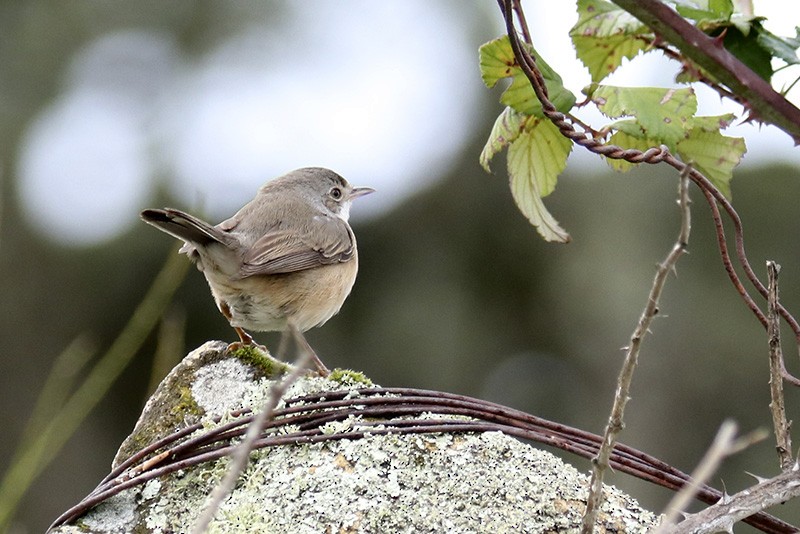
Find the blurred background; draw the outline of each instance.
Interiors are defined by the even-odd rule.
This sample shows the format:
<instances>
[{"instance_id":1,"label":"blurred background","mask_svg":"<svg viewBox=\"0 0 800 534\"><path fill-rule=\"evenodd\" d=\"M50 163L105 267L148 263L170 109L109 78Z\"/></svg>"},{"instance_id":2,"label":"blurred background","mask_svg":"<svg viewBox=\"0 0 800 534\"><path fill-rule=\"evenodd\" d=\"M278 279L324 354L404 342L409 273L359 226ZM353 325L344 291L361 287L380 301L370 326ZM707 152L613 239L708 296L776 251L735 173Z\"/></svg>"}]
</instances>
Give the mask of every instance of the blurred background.
<instances>
[{"instance_id":1,"label":"blurred background","mask_svg":"<svg viewBox=\"0 0 800 534\"><path fill-rule=\"evenodd\" d=\"M478 154L499 111L499 88L488 92L480 81L477 47L503 33L495 1L413 0L326 2L87 1L75 2L0 2L0 396L0 472L5 472L55 357L79 337L102 353L118 335L177 242L138 221L140 209L164 205L190 209L217 223L249 200L263 181L298 167L317 165L333 168L354 184L375 187L379 192L356 203L351 221L359 238L360 272L354 291L337 318L306 336L328 365L360 369L381 385L438 389L485 398L593 432L603 431L623 353L645 301L657 265L678 234L677 176L665 167L645 167L624 175L612 174L602 160L577 150L547 206L574 239L568 246L545 244L512 204L502 155L489 176L478 166ZM770 427L766 334L735 293L720 263L708 208L696 194L690 251L668 282L658 319L644 345L621 440L688 471L697 463L725 417L735 418L743 431ZM153 334L115 385L26 494L11 524L10 533L41 532L63 510L81 500L107 472L117 447L133 427L151 386L157 335ZM729 133L746 137L749 151L732 184L734 202L743 219L749 258L761 276L768 258L782 264L781 295L789 310L800 311L800 236L797 218L800 156L786 135L770 127L738 125ZM233 340L236 336L217 311L202 276L192 268L167 313L173 333L172 362L209 339ZM576 19L573 2L524 2L537 48L577 94L589 78L574 56L566 33ZM771 438L728 460L714 482L732 494L752 483L745 470L767 477L779 472ZM609 83L669 86L677 68L654 53L623 68ZM672 494L617 473L607 479L659 511ZM788 2L755 1L755 10L776 34L791 35L797 22L778 15ZM728 111L715 95L698 88L704 114ZM771 512L800 524L797 502ZM787 392L788 416L797 418L798 391ZM789 367L798 373L796 350L786 333ZM564 456L581 470L589 470L588 460ZM581 117L598 127L604 119L589 112ZM277 336L261 334L258 340L274 346Z\"/></svg>"}]
</instances>

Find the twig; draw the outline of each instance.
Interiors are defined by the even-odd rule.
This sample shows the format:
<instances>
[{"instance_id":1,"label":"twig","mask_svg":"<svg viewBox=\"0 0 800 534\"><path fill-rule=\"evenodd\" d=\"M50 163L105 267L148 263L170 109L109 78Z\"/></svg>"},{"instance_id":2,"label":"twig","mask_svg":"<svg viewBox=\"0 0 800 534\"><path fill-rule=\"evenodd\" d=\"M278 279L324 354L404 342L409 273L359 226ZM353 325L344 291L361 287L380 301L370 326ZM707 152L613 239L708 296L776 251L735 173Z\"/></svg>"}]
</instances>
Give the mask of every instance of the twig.
<instances>
[{"instance_id":1,"label":"twig","mask_svg":"<svg viewBox=\"0 0 800 534\"><path fill-rule=\"evenodd\" d=\"M666 529L674 524L679 515L683 513L701 488L718 469L722 461L727 457L739 451L764 438L763 433L759 433L734 440L736 432L736 423L727 419L721 426L713 442L690 477L690 482L681 489L671 500L666 508L666 513L654 534L662 534Z\"/></svg>"},{"instance_id":2,"label":"twig","mask_svg":"<svg viewBox=\"0 0 800 534\"><path fill-rule=\"evenodd\" d=\"M675 525L665 528L661 534L683 534L689 532L696 534L701 534L717 532L733 532L733 525L757 512L785 502L800 496L800 472L796 464L792 469L731 496L727 496L716 504L711 506L700 512L690 515L683 521ZM800 531L795 528L795 532Z\"/></svg>"},{"instance_id":3,"label":"twig","mask_svg":"<svg viewBox=\"0 0 800 534\"><path fill-rule=\"evenodd\" d=\"M86 374L85 378L70 397L64 401L58 413L51 417L32 441L18 461L9 468L0 484L0 494L4 497L0 504L0 531L6 526L17 504L31 483L56 456L58 452L74 433L90 412L102 399L114 382L131 361L157 323L188 270L189 262L173 252L169 256L150 288L119 335L107 351Z\"/></svg>"},{"instance_id":4,"label":"twig","mask_svg":"<svg viewBox=\"0 0 800 534\"><path fill-rule=\"evenodd\" d=\"M185 351L185 345L186 314L183 308L173 306L164 314L159 328L156 346L150 370L150 375L147 388L147 399L151 396L161 381L180 360Z\"/></svg>"},{"instance_id":5,"label":"twig","mask_svg":"<svg viewBox=\"0 0 800 534\"><path fill-rule=\"evenodd\" d=\"M698 173L696 184L700 186L712 211L712 218L716 227L717 240L724 268L735 288L745 302L748 307L765 329L769 328L767 316L763 313L744 287L740 278L736 272L730 257L718 205L722 206L734 224L734 232L736 253L748 279L765 298L769 298L767 289L756 276L747 258L744 246L743 229L741 220L729 201L717 190L706 187L702 180L707 180ZM790 312L778 302L776 306L776 311L787 323L795 335L795 339L800 350L800 325ZM782 356L780 360L781 375L783 379L796 387L800 387L800 379L789 373L785 366ZM671 159L665 158L665 162L679 169L679 164L673 163Z\"/></svg>"},{"instance_id":6,"label":"twig","mask_svg":"<svg viewBox=\"0 0 800 534\"><path fill-rule=\"evenodd\" d=\"M604 473L609 464L609 460L617 438L623 427L624 413L629 397L630 386L637 363L642 341L658 311L658 303L669 273L674 270L678 260L685 252L688 242L691 226L690 202L688 192L689 174L692 167L688 164L680 175L679 190L679 203L681 211L681 226L678 238L668 255L658 267L645 307L628 345L624 362L618 378L617 387L613 405L602 443L597 455L592 461L593 467L586 510L583 518L582 529L583 534L590 534L593 530L602 499L602 489Z\"/></svg>"},{"instance_id":7,"label":"twig","mask_svg":"<svg viewBox=\"0 0 800 534\"><path fill-rule=\"evenodd\" d=\"M783 358L780 335L780 318L778 312L779 301L778 280L780 265L772 261L767 261L768 282L768 340L770 356L770 378L769 382L771 401L769 405L771 410L776 441L776 448L781 469L785 472L791 469L793 463L791 437L789 430L791 423L787 420L784 399L782 374Z\"/></svg>"},{"instance_id":8,"label":"twig","mask_svg":"<svg viewBox=\"0 0 800 534\"><path fill-rule=\"evenodd\" d=\"M653 39L643 36L639 36L639 39L659 50L667 57L681 64L685 70L691 73L697 80L718 93L720 97L729 99L744 107L747 107L747 102L742 98L733 93L719 83L707 77L703 71L690 61L686 59L677 51L664 44L660 37Z\"/></svg>"},{"instance_id":9,"label":"twig","mask_svg":"<svg viewBox=\"0 0 800 534\"><path fill-rule=\"evenodd\" d=\"M192 529L192 534L201 534L205 533L223 501L229 495L246 466L251 452L265 425L274 419L276 407L289 387L306 371L306 367L311 361L314 353L301 342L302 334L294 325L290 324L289 331L302 349L297 356L294 369L282 380L273 383L266 402L257 415L253 418L248 427L244 438L231 454L231 464L222 480L217 484L209 497L203 510Z\"/></svg>"},{"instance_id":10,"label":"twig","mask_svg":"<svg viewBox=\"0 0 800 534\"><path fill-rule=\"evenodd\" d=\"M513 0L513 8L519 21L523 33L523 37L526 43L531 44L532 40L524 13L521 4L521 0Z\"/></svg>"}]
</instances>

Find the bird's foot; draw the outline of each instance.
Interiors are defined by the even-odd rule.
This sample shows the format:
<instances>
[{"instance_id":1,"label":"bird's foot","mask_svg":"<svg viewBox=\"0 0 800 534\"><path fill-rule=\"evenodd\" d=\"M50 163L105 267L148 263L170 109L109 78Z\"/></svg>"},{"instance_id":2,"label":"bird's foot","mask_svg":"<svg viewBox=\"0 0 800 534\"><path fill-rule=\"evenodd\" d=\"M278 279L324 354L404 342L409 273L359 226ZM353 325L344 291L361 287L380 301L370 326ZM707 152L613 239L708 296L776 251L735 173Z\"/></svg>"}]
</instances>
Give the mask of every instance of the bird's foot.
<instances>
[{"instance_id":1,"label":"bird's foot","mask_svg":"<svg viewBox=\"0 0 800 534\"><path fill-rule=\"evenodd\" d=\"M239 337L240 341L229 343L228 347L225 351L229 353L246 347L254 348L268 355L270 354L266 347L255 342L252 336L249 335L246 331L239 327L233 327Z\"/></svg>"},{"instance_id":2,"label":"bird's foot","mask_svg":"<svg viewBox=\"0 0 800 534\"><path fill-rule=\"evenodd\" d=\"M316 369L317 374L323 378L327 378L331 373L330 369L328 368L315 353L312 353L311 359Z\"/></svg>"}]
</instances>

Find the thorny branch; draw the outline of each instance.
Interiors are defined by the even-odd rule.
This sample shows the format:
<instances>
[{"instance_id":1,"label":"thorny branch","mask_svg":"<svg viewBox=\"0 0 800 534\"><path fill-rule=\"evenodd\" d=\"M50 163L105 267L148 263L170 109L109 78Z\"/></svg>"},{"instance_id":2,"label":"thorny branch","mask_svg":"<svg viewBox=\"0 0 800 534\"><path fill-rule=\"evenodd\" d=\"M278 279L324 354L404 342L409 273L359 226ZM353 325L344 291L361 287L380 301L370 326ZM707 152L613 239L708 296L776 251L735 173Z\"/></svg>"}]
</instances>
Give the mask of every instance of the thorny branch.
<instances>
[{"instance_id":1,"label":"thorny branch","mask_svg":"<svg viewBox=\"0 0 800 534\"><path fill-rule=\"evenodd\" d=\"M555 447L588 459L595 455L602 441L600 436L483 400L442 392L404 388L370 388L358 390L329 391L286 400L283 407L275 410L271 421L266 421L253 449L284 445L362 439L368 435L500 431L509 435ZM147 446L116 467L88 496L57 519L53 526L62 525L77 518L91 508L123 490L143 484L152 479L230 455L237 446L235 442L246 432L254 417L248 410L229 414L236 419L207 430L199 423L180 430ZM610 464L612 468L675 491L689 483L688 475L653 457L623 444L617 444L612 454ZM764 532L777 533L796 532L794 527L761 511L745 521ZM702 484L696 497L707 505L717 502L724 496L721 492ZM358 420L347 431L336 433L322 431L329 422L352 420ZM424 412L453 417L434 420L419 418ZM473 420L464 420L458 416L467 416Z\"/></svg>"},{"instance_id":2,"label":"thorny branch","mask_svg":"<svg viewBox=\"0 0 800 534\"><path fill-rule=\"evenodd\" d=\"M772 414L774 430L777 442L776 447L781 468L784 472L790 470L793 464L790 429L791 423L787 420L784 401L783 384L781 377L781 364L783 360L780 336L780 324L777 309L779 300L778 281L780 266L772 261L767 261L768 283L769 294L768 303L768 340L770 356L770 392L771 398L770 407Z\"/></svg>"},{"instance_id":3,"label":"thorny branch","mask_svg":"<svg viewBox=\"0 0 800 534\"><path fill-rule=\"evenodd\" d=\"M674 524L679 515L683 513L697 493L716 471L723 460L727 457L740 451L765 437L761 431L735 440L736 425L733 421L727 420L721 426L714 440L695 470L690 476L690 482L677 493L666 507L667 511L660 525L653 534L662 534Z\"/></svg>"},{"instance_id":4,"label":"thorny branch","mask_svg":"<svg viewBox=\"0 0 800 534\"><path fill-rule=\"evenodd\" d=\"M691 227L691 217L688 187L689 181L688 176L693 168L688 164L681 173L679 184L679 202L681 214L681 225L678 238L665 259L658 267L646 304L626 349L626 356L618 378L616 391L610 417L604 432L604 439L596 457L592 461L593 466L585 514L583 518L582 532L589 534L593 531L603 496L603 482L604 474L609 465L610 456L619 434L623 430L624 411L629 398L630 387L637 363L642 341L658 311L658 303L669 273L675 270L677 262L686 251Z\"/></svg>"},{"instance_id":5,"label":"thorny branch","mask_svg":"<svg viewBox=\"0 0 800 534\"><path fill-rule=\"evenodd\" d=\"M774 124L791 136L796 142L800 141L800 110L772 88L768 82L757 75L713 38L707 35L688 22L665 3L657 0L611 0L616 4L650 27L655 33L677 47L681 53L699 65L741 98L752 118Z\"/></svg>"},{"instance_id":6,"label":"thorny branch","mask_svg":"<svg viewBox=\"0 0 800 534\"><path fill-rule=\"evenodd\" d=\"M662 534L680 534L689 532L699 534L718 532L733 532L733 527L736 522L745 520L752 514L770 507L778 505L795 498L800 497L800 472L796 463L791 470L769 479L762 480L757 484L731 496L726 495L717 503L695 514L690 515L678 524L666 529Z\"/></svg>"}]
</instances>

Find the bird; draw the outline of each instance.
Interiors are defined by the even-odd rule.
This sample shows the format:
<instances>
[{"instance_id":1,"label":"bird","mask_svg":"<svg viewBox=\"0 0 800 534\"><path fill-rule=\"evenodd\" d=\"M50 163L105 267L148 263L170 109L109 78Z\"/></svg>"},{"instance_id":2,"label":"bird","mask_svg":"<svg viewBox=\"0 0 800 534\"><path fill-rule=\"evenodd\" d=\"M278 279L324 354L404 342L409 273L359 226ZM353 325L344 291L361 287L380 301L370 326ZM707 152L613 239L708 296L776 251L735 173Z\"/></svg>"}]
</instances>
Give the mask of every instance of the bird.
<instances>
[{"instance_id":1,"label":"bird","mask_svg":"<svg viewBox=\"0 0 800 534\"><path fill-rule=\"evenodd\" d=\"M145 209L140 213L143 221L184 242L179 252L187 255L205 276L218 309L238 334L239 341L229 345L229 350L256 344L247 330L261 332L295 330L301 333L324 324L339 311L354 285L358 269L358 255L356 237L349 223L350 206L355 199L373 192L371 187L353 187L341 176L332 170L320 167L308 167L295 170L269 181L260 188L255 197L231 217L214 226L193 215L173 208ZM320 374L327 374L327 369L318 357L311 351Z\"/></svg>"}]
</instances>

